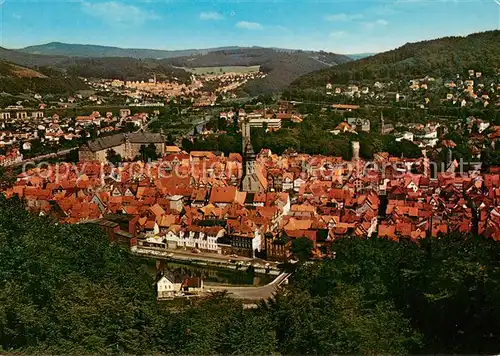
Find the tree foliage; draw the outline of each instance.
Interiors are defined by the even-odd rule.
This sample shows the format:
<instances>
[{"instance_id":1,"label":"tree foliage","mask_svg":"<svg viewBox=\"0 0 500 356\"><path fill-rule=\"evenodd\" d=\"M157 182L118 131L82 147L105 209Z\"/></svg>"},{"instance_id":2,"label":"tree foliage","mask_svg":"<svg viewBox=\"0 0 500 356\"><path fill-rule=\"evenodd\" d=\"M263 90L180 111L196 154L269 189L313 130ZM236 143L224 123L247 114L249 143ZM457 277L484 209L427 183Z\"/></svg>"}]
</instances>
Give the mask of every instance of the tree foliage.
<instances>
[{"instance_id":1,"label":"tree foliage","mask_svg":"<svg viewBox=\"0 0 500 356\"><path fill-rule=\"evenodd\" d=\"M291 250L293 253L299 260L304 261L309 259L311 252L313 248L313 244L311 240L307 238L299 238L292 241L292 245Z\"/></svg>"},{"instance_id":2,"label":"tree foliage","mask_svg":"<svg viewBox=\"0 0 500 356\"><path fill-rule=\"evenodd\" d=\"M108 150L107 149L106 156L107 161L112 162L110 163L116 164L120 163L122 161L122 157L113 149L112 148Z\"/></svg>"},{"instance_id":3,"label":"tree foliage","mask_svg":"<svg viewBox=\"0 0 500 356\"><path fill-rule=\"evenodd\" d=\"M478 70L487 76L497 75L495 71L500 65L500 31L495 30L470 35L466 37L447 37L439 39L406 44L399 48L356 61L343 64L305 75L294 82L292 86L302 88L324 87L327 82L342 84L346 84L350 82L360 82L364 80L394 80L430 76L454 78L457 73L461 74L470 69Z\"/></svg>"},{"instance_id":4,"label":"tree foliage","mask_svg":"<svg viewBox=\"0 0 500 356\"><path fill-rule=\"evenodd\" d=\"M108 354L112 353L151 354L401 354L417 353L496 354L500 351L500 288L499 243L463 235L423 240L419 243L350 238L338 240L331 246L337 258L300 265L287 286L282 287L274 297L253 310L244 310L240 301L219 293L195 300L184 308L172 308L156 302L152 276L143 262L126 250L111 244L98 228L91 225L60 225L45 217L32 216L21 207L20 202L2 200L0 202L0 349L10 352L49 354Z\"/></svg>"},{"instance_id":5,"label":"tree foliage","mask_svg":"<svg viewBox=\"0 0 500 356\"><path fill-rule=\"evenodd\" d=\"M146 162L150 161L154 161L158 159L158 154L156 150L156 146L152 143L148 145L141 145L139 152L139 156L138 159L143 161Z\"/></svg>"}]
</instances>

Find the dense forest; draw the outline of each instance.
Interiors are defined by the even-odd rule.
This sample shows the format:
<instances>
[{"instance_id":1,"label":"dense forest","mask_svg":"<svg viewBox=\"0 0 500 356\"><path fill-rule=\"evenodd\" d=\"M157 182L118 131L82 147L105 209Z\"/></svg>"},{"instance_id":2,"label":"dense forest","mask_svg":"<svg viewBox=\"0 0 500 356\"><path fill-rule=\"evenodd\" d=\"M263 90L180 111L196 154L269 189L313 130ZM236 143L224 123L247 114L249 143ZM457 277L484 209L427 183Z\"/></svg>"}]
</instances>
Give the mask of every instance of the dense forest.
<instances>
[{"instance_id":1,"label":"dense forest","mask_svg":"<svg viewBox=\"0 0 500 356\"><path fill-rule=\"evenodd\" d=\"M361 82L365 80L390 80L420 78L427 76L455 78L457 74L463 74L470 69L482 72L486 76L496 75L496 71L500 66L500 30L472 34L466 37L449 37L433 40L407 44L399 48L369 57L305 75L292 83L292 87L306 88L323 87L329 82L336 84L345 84L351 82Z\"/></svg>"},{"instance_id":2,"label":"dense forest","mask_svg":"<svg viewBox=\"0 0 500 356\"><path fill-rule=\"evenodd\" d=\"M142 80L146 81L156 75L158 80L174 80L176 77L179 81L188 82L190 77L189 73L182 69L176 68L161 61L153 60L143 60L131 58L116 58L82 58L69 60L67 64L58 66L66 69L69 74L89 78L98 78L128 80Z\"/></svg>"},{"instance_id":3,"label":"dense forest","mask_svg":"<svg viewBox=\"0 0 500 356\"><path fill-rule=\"evenodd\" d=\"M343 239L333 243L334 259L320 262L300 263L289 284L279 291L274 299L263 302L255 310L244 310L240 302L230 299L224 294L214 294L183 307L157 304L154 293L153 279L144 262L118 246L110 245L98 228L91 225L59 225L47 218L30 216L17 202L0 199L0 351L28 354L93 354L97 353L170 354L372 354L446 353L491 354L500 352L500 308L499 265L500 245L496 242L468 236L453 236L422 240L419 244L403 241L399 243L378 239Z\"/></svg>"},{"instance_id":4,"label":"dense forest","mask_svg":"<svg viewBox=\"0 0 500 356\"><path fill-rule=\"evenodd\" d=\"M221 48L207 49L165 50L145 49L123 48L107 46L76 44L72 44L57 42L51 42L45 44L26 47L18 50L20 52L38 55L39 54L57 56L79 57L90 58L113 57L127 57L140 59L159 58L159 59L193 55L223 49Z\"/></svg>"},{"instance_id":5,"label":"dense forest","mask_svg":"<svg viewBox=\"0 0 500 356\"><path fill-rule=\"evenodd\" d=\"M53 94L72 93L89 87L79 78L65 75L58 71L51 70L45 67L41 67L39 71L13 64L7 61L0 60L0 93L18 94L22 94L28 91L44 94L53 93Z\"/></svg>"},{"instance_id":6,"label":"dense forest","mask_svg":"<svg viewBox=\"0 0 500 356\"><path fill-rule=\"evenodd\" d=\"M78 78L69 76L57 76L59 77L41 78L0 78L0 92L5 92L11 94L22 94L28 92L38 93L43 95L48 94L63 94L74 93L80 90L88 89L88 86L83 81Z\"/></svg>"}]
</instances>

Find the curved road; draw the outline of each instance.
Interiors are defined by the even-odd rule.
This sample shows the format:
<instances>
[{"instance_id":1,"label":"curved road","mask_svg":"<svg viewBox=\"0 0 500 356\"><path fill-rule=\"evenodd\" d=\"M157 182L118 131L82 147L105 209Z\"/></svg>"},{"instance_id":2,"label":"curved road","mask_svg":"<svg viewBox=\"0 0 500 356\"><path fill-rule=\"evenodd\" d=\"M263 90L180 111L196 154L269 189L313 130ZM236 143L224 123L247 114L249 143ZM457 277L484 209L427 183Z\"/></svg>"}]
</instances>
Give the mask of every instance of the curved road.
<instances>
[{"instance_id":1,"label":"curved road","mask_svg":"<svg viewBox=\"0 0 500 356\"><path fill-rule=\"evenodd\" d=\"M287 280L290 275L289 273L281 273L275 280L268 284L264 286L258 287L243 287L221 286L206 285L204 289L220 292L227 291L230 297L238 299L257 300L271 298L276 291L278 287Z\"/></svg>"}]
</instances>

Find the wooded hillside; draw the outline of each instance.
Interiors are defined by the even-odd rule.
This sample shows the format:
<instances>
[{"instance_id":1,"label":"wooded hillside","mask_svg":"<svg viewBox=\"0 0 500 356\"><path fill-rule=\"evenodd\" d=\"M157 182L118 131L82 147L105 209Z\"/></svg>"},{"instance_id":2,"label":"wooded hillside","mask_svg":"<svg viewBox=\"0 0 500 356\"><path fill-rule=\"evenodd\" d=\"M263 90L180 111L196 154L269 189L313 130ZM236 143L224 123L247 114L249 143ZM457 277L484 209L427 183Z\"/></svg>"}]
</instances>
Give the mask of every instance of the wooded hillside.
<instances>
[{"instance_id":1,"label":"wooded hillside","mask_svg":"<svg viewBox=\"0 0 500 356\"><path fill-rule=\"evenodd\" d=\"M294 82L291 85L302 89L318 87L324 87L327 83L340 84L345 84L351 81L376 80L390 80L420 78L427 76L455 78L457 74L463 75L465 71L472 69L479 71L488 76L495 75L500 66L500 30L472 34L466 37L449 37L433 40L407 44L399 48L369 57L305 75Z\"/></svg>"}]
</instances>

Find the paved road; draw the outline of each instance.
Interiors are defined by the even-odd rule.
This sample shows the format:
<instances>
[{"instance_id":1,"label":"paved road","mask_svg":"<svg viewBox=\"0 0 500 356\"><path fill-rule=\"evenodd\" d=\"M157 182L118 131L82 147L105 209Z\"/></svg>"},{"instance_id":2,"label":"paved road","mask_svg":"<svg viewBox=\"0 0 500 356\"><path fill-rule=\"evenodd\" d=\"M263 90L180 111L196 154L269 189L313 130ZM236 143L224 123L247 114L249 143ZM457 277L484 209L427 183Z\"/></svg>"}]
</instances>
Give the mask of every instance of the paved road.
<instances>
[{"instance_id":1,"label":"paved road","mask_svg":"<svg viewBox=\"0 0 500 356\"><path fill-rule=\"evenodd\" d=\"M207 290L220 291L220 292L225 291L229 292L229 296L238 299L255 300L266 299L272 297L277 290L279 286L287 280L290 274L288 273L281 273L275 280L268 284L264 286L256 287L240 287L224 286L206 285L205 288Z\"/></svg>"}]
</instances>

